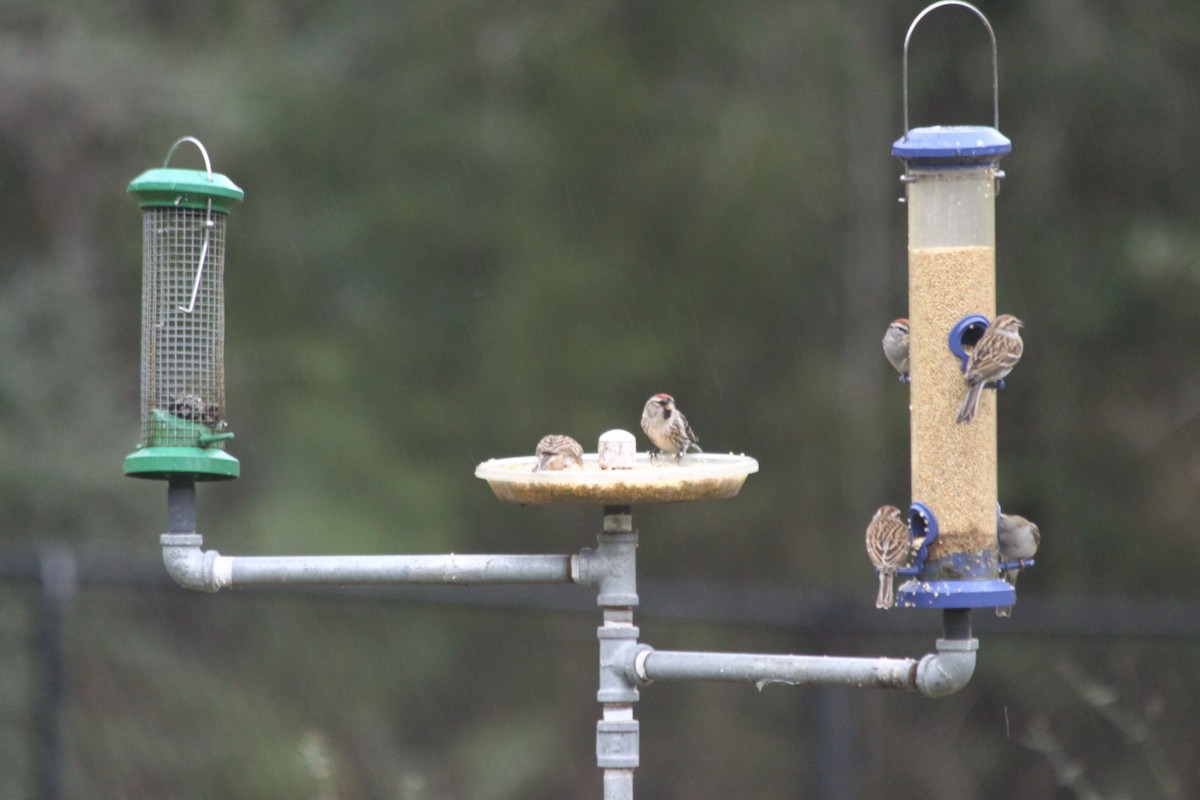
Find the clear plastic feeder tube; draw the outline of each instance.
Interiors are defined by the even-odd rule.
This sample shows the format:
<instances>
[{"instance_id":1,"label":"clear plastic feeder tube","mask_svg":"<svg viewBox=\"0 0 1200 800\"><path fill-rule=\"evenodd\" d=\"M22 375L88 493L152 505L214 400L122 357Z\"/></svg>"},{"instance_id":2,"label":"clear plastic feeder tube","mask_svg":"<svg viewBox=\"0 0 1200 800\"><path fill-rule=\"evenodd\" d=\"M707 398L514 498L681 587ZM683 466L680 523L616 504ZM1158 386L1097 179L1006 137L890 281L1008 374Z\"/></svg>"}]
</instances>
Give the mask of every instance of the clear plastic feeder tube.
<instances>
[{"instance_id":1,"label":"clear plastic feeder tube","mask_svg":"<svg viewBox=\"0 0 1200 800\"><path fill-rule=\"evenodd\" d=\"M931 547L930 560L934 563L952 553L982 553L996 550L997 456L996 400L994 391L984 391L976 417L969 425L954 422L965 392L962 363L949 348L949 335L961 318L975 313L990 320L995 317L995 249L994 204L997 164L991 163L976 166L948 168L910 168L906 180L909 221L909 313L910 327L912 496L935 511L941 534Z\"/></svg>"},{"instance_id":2,"label":"clear plastic feeder tube","mask_svg":"<svg viewBox=\"0 0 1200 800\"><path fill-rule=\"evenodd\" d=\"M1002 175L998 160L1011 150L1011 143L993 126L937 126L911 129L893 145L893 154L905 161L903 180L908 219L912 498L934 513L940 533L931 546L919 583L929 588L899 592L898 605L916 604L949 607L1001 605L1010 594L997 572L997 444L996 391L984 390L975 419L967 423L955 422L965 394L964 362L955 351L966 354L996 314L995 200ZM967 4L951 0L932 5L914 20L913 27L932 9L947 5L967 7L992 29L980 12ZM905 80L907 85L907 38L905 44ZM908 119L906 86L905 124Z\"/></svg>"}]
</instances>

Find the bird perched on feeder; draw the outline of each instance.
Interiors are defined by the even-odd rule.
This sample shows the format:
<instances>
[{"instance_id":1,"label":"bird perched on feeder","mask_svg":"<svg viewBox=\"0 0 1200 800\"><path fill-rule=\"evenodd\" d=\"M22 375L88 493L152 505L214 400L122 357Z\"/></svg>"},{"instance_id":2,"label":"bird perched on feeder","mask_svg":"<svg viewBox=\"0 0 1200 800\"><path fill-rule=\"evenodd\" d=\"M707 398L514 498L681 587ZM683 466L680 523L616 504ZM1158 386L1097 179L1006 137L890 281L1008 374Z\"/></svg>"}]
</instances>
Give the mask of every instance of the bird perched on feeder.
<instances>
[{"instance_id":1,"label":"bird perched on feeder","mask_svg":"<svg viewBox=\"0 0 1200 800\"><path fill-rule=\"evenodd\" d=\"M166 405L166 411L182 419L192 422L200 422L214 428L223 427L224 425L219 406L215 404L206 402L196 394L182 394L171 398Z\"/></svg>"},{"instance_id":2,"label":"bird perched on feeder","mask_svg":"<svg viewBox=\"0 0 1200 800\"><path fill-rule=\"evenodd\" d=\"M1010 373L1021 357L1023 350L1023 343L1019 333L1024 324L1012 315L1004 314L996 317L974 346L965 370L966 393L956 421L960 423L970 422L976 414L981 392L986 384L1000 381Z\"/></svg>"},{"instance_id":3,"label":"bird perched on feeder","mask_svg":"<svg viewBox=\"0 0 1200 800\"><path fill-rule=\"evenodd\" d=\"M535 454L538 460L532 471L583 470L583 448L578 442L569 436L552 434L544 436L538 443L535 449Z\"/></svg>"},{"instance_id":4,"label":"bird perched on feeder","mask_svg":"<svg viewBox=\"0 0 1200 800\"><path fill-rule=\"evenodd\" d=\"M1034 557L1040 545L1040 530L1036 524L1019 515L1001 513L998 522L998 541L999 557L1002 562L1021 562ZM1011 585L1015 586L1018 575L1023 568L1023 564L1017 568L1005 570L1003 577ZM1011 617L1011 607L996 607L996 615L1002 617Z\"/></svg>"},{"instance_id":5,"label":"bird perched on feeder","mask_svg":"<svg viewBox=\"0 0 1200 800\"><path fill-rule=\"evenodd\" d=\"M911 554L909 528L897 507L885 504L876 511L866 531L866 547L868 555L879 576L879 587L876 603L877 608L885 609L893 607L894 602L893 584L896 571L907 563Z\"/></svg>"},{"instance_id":6,"label":"bird perched on feeder","mask_svg":"<svg viewBox=\"0 0 1200 800\"><path fill-rule=\"evenodd\" d=\"M649 398L645 404L641 420L641 427L649 439L659 450L659 454L673 454L678 462L689 450L702 451L697 443L698 438L683 413L676 408L674 399L670 394L658 393Z\"/></svg>"},{"instance_id":7,"label":"bird perched on feeder","mask_svg":"<svg viewBox=\"0 0 1200 800\"><path fill-rule=\"evenodd\" d=\"M907 382L910 370L909 351L909 321L905 318L899 318L889 323L882 341L883 349L885 356L890 363L900 374L900 381Z\"/></svg>"}]
</instances>

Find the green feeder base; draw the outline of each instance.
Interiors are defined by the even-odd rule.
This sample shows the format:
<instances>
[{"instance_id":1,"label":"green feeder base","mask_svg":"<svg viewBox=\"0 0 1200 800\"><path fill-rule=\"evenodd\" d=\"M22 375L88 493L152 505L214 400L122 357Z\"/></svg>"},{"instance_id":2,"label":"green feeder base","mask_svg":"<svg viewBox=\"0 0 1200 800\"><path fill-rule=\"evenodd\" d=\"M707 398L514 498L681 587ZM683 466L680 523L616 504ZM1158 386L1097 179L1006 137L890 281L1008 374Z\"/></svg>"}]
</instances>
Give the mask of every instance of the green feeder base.
<instances>
[{"instance_id":1,"label":"green feeder base","mask_svg":"<svg viewBox=\"0 0 1200 800\"><path fill-rule=\"evenodd\" d=\"M189 476L198 481L230 480L239 477L240 465L236 458L220 449L196 447L145 447L127 456L124 463L124 473L132 477L165 480Z\"/></svg>"}]
</instances>

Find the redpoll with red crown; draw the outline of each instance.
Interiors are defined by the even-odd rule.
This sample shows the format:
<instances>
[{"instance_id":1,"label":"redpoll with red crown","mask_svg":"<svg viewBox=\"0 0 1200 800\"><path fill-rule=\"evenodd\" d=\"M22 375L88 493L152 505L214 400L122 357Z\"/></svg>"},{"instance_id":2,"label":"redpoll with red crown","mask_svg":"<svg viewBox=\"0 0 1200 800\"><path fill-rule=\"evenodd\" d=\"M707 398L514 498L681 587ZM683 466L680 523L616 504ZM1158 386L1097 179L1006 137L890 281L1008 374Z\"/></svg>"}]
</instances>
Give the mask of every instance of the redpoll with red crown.
<instances>
[{"instance_id":1,"label":"redpoll with red crown","mask_svg":"<svg viewBox=\"0 0 1200 800\"><path fill-rule=\"evenodd\" d=\"M702 452L697 443L698 439L683 413L676 408L674 399L671 395L660 393L651 397L645 404L641 421L642 429L661 454L673 454L678 462L689 450Z\"/></svg>"}]
</instances>

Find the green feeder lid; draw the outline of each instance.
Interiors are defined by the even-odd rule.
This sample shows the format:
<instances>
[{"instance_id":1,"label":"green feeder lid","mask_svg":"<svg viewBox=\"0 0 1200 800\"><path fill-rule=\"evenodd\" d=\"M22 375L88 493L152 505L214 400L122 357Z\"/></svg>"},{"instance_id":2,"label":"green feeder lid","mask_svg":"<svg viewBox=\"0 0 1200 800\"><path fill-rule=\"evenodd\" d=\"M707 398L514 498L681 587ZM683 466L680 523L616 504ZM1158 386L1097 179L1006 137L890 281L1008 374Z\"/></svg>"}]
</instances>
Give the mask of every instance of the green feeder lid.
<instances>
[{"instance_id":1,"label":"green feeder lid","mask_svg":"<svg viewBox=\"0 0 1200 800\"><path fill-rule=\"evenodd\" d=\"M223 174L213 172L210 177L206 171L163 167L149 170L136 177L128 186L128 191L136 195L141 207L181 207L207 209L211 197L213 210L227 214L233 203L243 200L244 191Z\"/></svg>"}]
</instances>

